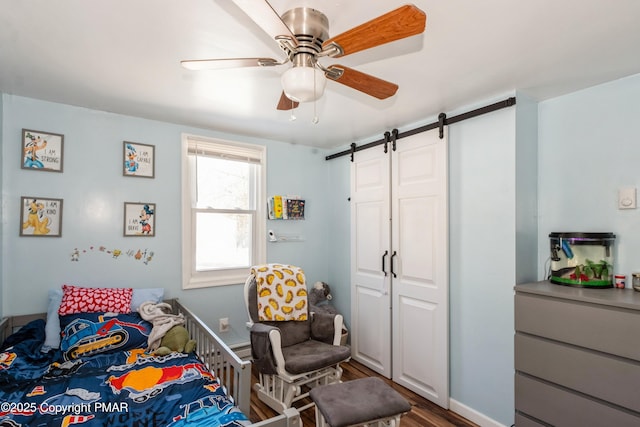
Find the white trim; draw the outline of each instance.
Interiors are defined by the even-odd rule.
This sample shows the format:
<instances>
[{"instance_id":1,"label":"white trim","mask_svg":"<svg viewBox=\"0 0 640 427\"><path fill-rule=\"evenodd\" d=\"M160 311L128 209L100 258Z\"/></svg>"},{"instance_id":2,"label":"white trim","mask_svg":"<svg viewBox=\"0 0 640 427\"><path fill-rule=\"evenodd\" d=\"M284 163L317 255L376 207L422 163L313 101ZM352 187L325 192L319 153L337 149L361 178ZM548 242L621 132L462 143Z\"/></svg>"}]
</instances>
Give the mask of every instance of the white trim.
<instances>
[{"instance_id":1,"label":"white trim","mask_svg":"<svg viewBox=\"0 0 640 427\"><path fill-rule=\"evenodd\" d=\"M192 251L191 244L190 218L191 218L189 186L188 183L189 178L188 155L188 139L186 134L183 134L181 144L181 185L182 227L181 250L182 254L181 258L182 262L182 288L187 290L191 277L191 255Z\"/></svg>"},{"instance_id":2,"label":"white trim","mask_svg":"<svg viewBox=\"0 0 640 427\"><path fill-rule=\"evenodd\" d=\"M190 179L188 157L189 141L197 140L227 146L229 153L236 155L243 152L252 151L252 158L259 159L261 166L256 198L257 205L255 211L254 226L254 233L257 237L255 243L253 265L266 263L266 212L267 150L266 146L236 142L204 137L183 133L182 138L181 154L182 180L181 184L182 224L182 289L193 289L206 287L239 284L245 280L248 269L234 270L212 274L200 274L199 277L193 275L192 269L193 259L192 261L193 248L191 223L192 219L191 198L189 181Z\"/></svg>"},{"instance_id":3,"label":"white trim","mask_svg":"<svg viewBox=\"0 0 640 427\"><path fill-rule=\"evenodd\" d=\"M454 412L477 424L482 427L508 427L473 409L455 400L450 398L449 401L449 409Z\"/></svg>"},{"instance_id":4,"label":"white trim","mask_svg":"<svg viewBox=\"0 0 640 427\"><path fill-rule=\"evenodd\" d=\"M246 279L250 266L249 267L238 269L231 269L222 271L212 272L206 272L202 273L198 276L194 277L188 274L186 286L183 286L183 289L194 289L210 287L214 286L235 285L242 283ZM188 264L190 269L190 264Z\"/></svg>"}]
</instances>

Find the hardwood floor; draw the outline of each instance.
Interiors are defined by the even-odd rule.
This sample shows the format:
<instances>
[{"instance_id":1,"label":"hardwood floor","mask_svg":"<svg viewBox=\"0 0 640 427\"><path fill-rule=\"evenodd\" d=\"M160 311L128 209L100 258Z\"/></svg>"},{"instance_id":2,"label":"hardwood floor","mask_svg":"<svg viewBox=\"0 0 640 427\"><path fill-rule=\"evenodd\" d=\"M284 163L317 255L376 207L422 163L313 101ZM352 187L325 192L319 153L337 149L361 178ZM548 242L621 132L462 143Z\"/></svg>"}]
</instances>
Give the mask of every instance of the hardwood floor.
<instances>
[{"instance_id":1,"label":"hardwood floor","mask_svg":"<svg viewBox=\"0 0 640 427\"><path fill-rule=\"evenodd\" d=\"M348 381L365 377L376 376L380 377L411 403L412 410L402 418L401 427L478 427L478 426L455 413L442 408L390 380L381 377L373 371L353 360L342 365L343 371L342 381ZM254 423L277 415L274 411L259 400L256 394L252 391L250 420ZM304 427L315 427L314 408L302 411L301 416ZM253 383L258 382L254 367Z\"/></svg>"}]
</instances>

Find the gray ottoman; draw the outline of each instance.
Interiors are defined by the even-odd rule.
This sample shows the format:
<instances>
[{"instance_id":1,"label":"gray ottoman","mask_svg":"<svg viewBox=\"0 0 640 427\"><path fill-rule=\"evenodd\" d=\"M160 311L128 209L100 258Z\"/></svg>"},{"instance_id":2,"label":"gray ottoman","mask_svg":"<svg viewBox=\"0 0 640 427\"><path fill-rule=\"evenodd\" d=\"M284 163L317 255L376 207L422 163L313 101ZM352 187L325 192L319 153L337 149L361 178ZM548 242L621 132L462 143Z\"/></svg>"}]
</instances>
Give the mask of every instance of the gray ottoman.
<instances>
[{"instance_id":1,"label":"gray ottoman","mask_svg":"<svg viewBox=\"0 0 640 427\"><path fill-rule=\"evenodd\" d=\"M364 424L374 425L399 426L401 416L411 410L411 405L398 393L379 378L365 378L346 382L314 387L309 393L316 406L316 427L339 427L356 426Z\"/></svg>"}]
</instances>

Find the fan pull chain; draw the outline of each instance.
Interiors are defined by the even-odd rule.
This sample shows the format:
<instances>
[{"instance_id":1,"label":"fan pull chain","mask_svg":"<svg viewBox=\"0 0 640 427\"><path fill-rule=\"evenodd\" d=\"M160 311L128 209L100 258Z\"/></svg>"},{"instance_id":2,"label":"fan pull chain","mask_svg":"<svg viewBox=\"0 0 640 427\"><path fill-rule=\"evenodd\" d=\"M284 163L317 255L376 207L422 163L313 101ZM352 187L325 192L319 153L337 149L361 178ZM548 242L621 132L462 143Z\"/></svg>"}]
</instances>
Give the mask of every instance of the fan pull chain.
<instances>
[{"instance_id":1,"label":"fan pull chain","mask_svg":"<svg viewBox=\"0 0 640 427\"><path fill-rule=\"evenodd\" d=\"M316 106L317 100L314 100L314 116L312 122L313 124L317 124L319 123L319 119L316 112Z\"/></svg>"},{"instance_id":2,"label":"fan pull chain","mask_svg":"<svg viewBox=\"0 0 640 427\"><path fill-rule=\"evenodd\" d=\"M296 116L294 115L294 111L295 105L294 107L294 102L293 100L289 100L291 101L291 107L290 111L291 113L289 121L294 121L296 120Z\"/></svg>"}]
</instances>

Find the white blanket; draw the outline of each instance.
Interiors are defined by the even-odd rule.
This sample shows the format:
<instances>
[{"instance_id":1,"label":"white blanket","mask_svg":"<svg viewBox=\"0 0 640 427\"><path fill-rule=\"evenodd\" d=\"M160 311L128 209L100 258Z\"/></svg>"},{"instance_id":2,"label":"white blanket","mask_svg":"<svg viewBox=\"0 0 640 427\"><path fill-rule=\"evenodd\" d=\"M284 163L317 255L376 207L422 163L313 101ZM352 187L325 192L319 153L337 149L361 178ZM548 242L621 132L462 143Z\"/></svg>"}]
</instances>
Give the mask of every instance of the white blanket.
<instances>
[{"instance_id":1,"label":"white blanket","mask_svg":"<svg viewBox=\"0 0 640 427\"><path fill-rule=\"evenodd\" d=\"M156 303L149 301L143 303L139 306L138 311L142 318L152 323L153 327L148 339L148 350L151 351L156 350L160 345L161 340L169 329L176 325L182 325L185 321L184 317L181 313L177 315L171 313L171 305L167 303Z\"/></svg>"}]
</instances>

